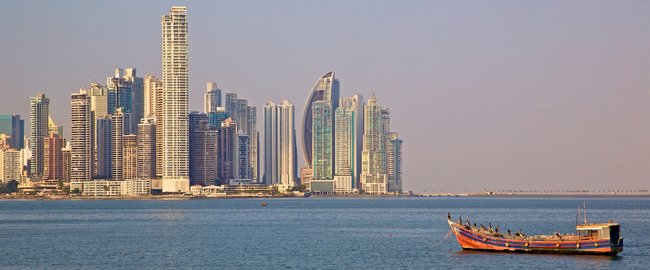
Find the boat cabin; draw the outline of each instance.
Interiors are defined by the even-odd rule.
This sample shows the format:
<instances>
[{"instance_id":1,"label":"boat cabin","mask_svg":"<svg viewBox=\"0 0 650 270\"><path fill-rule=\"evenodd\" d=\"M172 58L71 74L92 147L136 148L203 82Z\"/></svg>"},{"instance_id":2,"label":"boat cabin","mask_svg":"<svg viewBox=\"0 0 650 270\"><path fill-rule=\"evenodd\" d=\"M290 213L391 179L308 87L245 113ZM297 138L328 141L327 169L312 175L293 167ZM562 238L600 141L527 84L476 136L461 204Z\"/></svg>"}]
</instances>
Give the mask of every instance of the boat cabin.
<instances>
[{"instance_id":1,"label":"boat cabin","mask_svg":"<svg viewBox=\"0 0 650 270\"><path fill-rule=\"evenodd\" d=\"M611 242L616 243L620 237L620 224L611 222L607 223L587 224L581 224L576 226L576 229L580 237L587 237L590 239L610 239Z\"/></svg>"}]
</instances>

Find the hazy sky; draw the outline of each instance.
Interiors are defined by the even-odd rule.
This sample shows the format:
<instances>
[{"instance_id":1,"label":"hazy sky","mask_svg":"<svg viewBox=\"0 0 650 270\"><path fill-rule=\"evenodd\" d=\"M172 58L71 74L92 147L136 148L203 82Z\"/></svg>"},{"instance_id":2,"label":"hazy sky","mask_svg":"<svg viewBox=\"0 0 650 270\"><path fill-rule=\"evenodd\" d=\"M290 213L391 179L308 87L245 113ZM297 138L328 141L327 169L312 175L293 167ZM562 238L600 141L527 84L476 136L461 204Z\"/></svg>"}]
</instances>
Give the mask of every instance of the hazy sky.
<instances>
[{"instance_id":1,"label":"hazy sky","mask_svg":"<svg viewBox=\"0 0 650 270\"><path fill-rule=\"evenodd\" d=\"M174 5L188 5L190 60L191 110L202 110L202 95L207 81L216 81L225 92L235 91L258 107L260 116L264 101L288 99L296 105L296 127L299 132L305 99L317 78L332 69L341 81L341 96L361 93L366 99L375 92L380 103L390 108L392 127L404 140L404 189L418 191L472 191L484 189L565 189L570 188L603 189L648 188L650 181L650 1L261 1L4 1L0 3L0 113L17 113L29 119L29 97L41 91L51 98L51 113L55 121L69 128L69 94L96 81L101 83L119 67L136 67L141 78L146 74L161 75L160 17Z\"/></svg>"}]
</instances>

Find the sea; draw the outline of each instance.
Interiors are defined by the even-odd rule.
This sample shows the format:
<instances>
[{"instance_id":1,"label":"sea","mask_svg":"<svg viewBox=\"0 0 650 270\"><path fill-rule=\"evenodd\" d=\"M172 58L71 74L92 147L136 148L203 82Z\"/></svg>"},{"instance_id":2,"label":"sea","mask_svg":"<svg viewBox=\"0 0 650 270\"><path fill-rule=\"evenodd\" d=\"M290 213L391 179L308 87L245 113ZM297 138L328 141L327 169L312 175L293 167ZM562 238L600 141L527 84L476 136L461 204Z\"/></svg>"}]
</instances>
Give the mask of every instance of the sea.
<instances>
[{"instance_id":1,"label":"sea","mask_svg":"<svg viewBox=\"0 0 650 270\"><path fill-rule=\"evenodd\" d=\"M204 199L171 201L157 200L0 200L0 269L450 269L650 269L650 198L544 197L444 197L422 198L312 198L273 199ZM593 256L522 254L462 251L449 229L446 221L448 211L456 220L460 216L478 224L500 226L500 230L522 231L527 234L574 233L578 207L586 204L588 221L604 222L612 219L621 223L625 246L624 251L617 256Z\"/></svg>"}]
</instances>

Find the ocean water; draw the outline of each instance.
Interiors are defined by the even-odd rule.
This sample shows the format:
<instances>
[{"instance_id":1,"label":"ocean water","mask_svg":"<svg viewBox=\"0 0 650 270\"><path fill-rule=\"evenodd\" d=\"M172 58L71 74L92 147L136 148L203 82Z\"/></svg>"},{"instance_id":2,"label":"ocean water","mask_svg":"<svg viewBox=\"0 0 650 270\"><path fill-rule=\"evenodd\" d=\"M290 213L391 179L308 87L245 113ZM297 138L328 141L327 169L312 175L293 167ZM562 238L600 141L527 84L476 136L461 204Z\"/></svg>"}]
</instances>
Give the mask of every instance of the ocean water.
<instances>
[{"instance_id":1,"label":"ocean water","mask_svg":"<svg viewBox=\"0 0 650 270\"><path fill-rule=\"evenodd\" d=\"M650 199L644 198L383 198L379 199L303 198L297 199L241 199L162 201L0 201L0 268L5 269L189 269L442 269L446 268L469 269L650 269ZM449 231L445 215L450 211L456 220L459 214L473 222L500 225L501 231L520 229L528 234L550 234L557 230L566 233L573 233L577 206L587 204L587 216L592 222L614 219L622 224L622 234L625 239L625 250L617 257L599 256L517 254L462 251L453 236L445 237ZM260 207L264 201L269 206Z\"/></svg>"}]
</instances>

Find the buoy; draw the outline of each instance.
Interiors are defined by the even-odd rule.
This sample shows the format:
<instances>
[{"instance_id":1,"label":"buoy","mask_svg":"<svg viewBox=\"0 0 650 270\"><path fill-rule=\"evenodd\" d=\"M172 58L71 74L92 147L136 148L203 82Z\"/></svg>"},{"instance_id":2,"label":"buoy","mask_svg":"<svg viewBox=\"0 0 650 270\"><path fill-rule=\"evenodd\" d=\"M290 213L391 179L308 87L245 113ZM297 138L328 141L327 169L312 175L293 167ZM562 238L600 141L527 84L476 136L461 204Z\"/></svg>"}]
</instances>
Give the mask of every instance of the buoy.
<instances>
[{"instance_id":1,"label":"buoy","mask_svg":"<svg viewBox=\"0 0 650 270\"><path fill-rule=\"evenodd\" d=\"M265 207L268 205L264 202L262 202L261 205L261 207Z\"/></svg>"}]
</instances>

